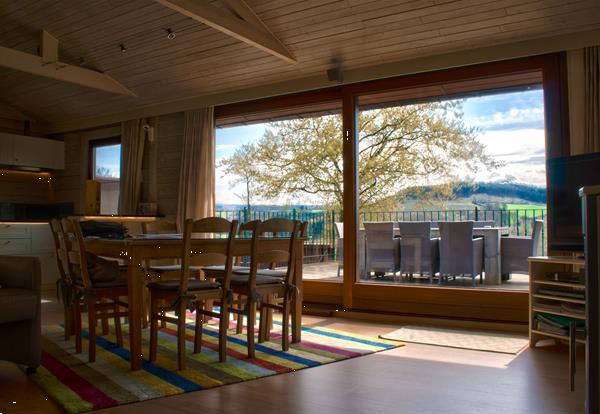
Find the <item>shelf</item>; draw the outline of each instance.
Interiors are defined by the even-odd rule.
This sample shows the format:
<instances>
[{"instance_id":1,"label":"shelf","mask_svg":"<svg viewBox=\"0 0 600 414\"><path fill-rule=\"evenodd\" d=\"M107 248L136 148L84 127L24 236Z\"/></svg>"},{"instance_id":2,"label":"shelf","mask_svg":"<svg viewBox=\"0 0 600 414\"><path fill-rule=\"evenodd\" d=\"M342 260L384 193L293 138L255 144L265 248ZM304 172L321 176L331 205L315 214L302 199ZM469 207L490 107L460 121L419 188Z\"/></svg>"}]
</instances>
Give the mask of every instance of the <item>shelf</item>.
<instances>
[{"instance_id":1,"label":"shelf","mask_svg":"<svg viewBox=\"0 0 600 414\"><path fill-rule=\"evenodd\" d=\"M567 341L569 341L569 337L565 335L561 335L547 332L534 329L531 330L532 333L550 337ZM587 340L581 339L576 339L577 344L578 343L585 344Z\"/></svg>"},{"instance_id":2,"label":"shelf","mask_svg":"<svg viewBox=\"0 0 600 414\"><path fill-rule=\"evenodd\" d=\"M533 257L529 257L528 262L541 263L563 264L570 265L576 265L585 266L585 259L577 258L570 256L535 256Z\"/></svg>"},{"instance_id":3,"label":"shelf","mask_svg":"<svg viewBox=\"0 0 600 414\"><path fill-rule=\"evenodd\" d=\"M546 285L554 286L569 287L579 289L585 289L585 285L580 283L564 282L551 281L543 280L533 280L534 285L535 284Z\"/></svg>"},{"instance_id":4,"label":"shelf","mask_svg":"<svg viewBox=\"0 0 600 414\"><path fill-rule=\"evenodd\" d=\"M585 320L586 316L571 312L563 312L548 310L541 308L537 308L534 303L532 310L535 312L546 313L561 316L569 317L581 320Z\"/></svg>"},{"instance_id":5,"label":"shelf","mask_svg":"<svg viewBox=\"0 0 600 414\"><path fill-rule=\"evenodd\" d=\"M585 299L578 299L559 296L554 296L539 294L532 294L532 297L540 299L554 300L555 301L566 302L585 305L586 303Z\"/></svg>"}]
</instances>

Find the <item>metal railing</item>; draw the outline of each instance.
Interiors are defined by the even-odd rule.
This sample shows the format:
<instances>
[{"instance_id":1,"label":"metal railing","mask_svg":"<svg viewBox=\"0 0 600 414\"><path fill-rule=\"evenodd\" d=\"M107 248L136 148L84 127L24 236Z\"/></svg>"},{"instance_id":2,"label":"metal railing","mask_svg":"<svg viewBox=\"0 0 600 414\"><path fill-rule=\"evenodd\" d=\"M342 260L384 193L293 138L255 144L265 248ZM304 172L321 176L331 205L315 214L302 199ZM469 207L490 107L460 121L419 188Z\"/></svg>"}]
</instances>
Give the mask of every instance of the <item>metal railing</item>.
<instances>
[{"instance_id":1,"label":"metal railing","mask_svg":"<svg viewBox=\"0 0 600 414\"><path fill-rule=\"evenodd\" d=\"M509 228L509 234L519 236L530 236L534 220L543 220L542 238L543 254L546 252L546 208L528 209L476 209L448 210L376 212L360 212L359 217L361 222L402 221L463 221L467 220L482 221L494 221L496 226ZM275 217L287 218L308 222L308 236L309 240L305 245L305 263L311 263L328 261L336 259L337 237L334 223L343 221L343 213L330 210L308 210L296 208L292 209L270 210L218 210L215 215L231 220L235 219L241 222L245 222L256 219L263 220Z\"/></svg>"}]
</instances>

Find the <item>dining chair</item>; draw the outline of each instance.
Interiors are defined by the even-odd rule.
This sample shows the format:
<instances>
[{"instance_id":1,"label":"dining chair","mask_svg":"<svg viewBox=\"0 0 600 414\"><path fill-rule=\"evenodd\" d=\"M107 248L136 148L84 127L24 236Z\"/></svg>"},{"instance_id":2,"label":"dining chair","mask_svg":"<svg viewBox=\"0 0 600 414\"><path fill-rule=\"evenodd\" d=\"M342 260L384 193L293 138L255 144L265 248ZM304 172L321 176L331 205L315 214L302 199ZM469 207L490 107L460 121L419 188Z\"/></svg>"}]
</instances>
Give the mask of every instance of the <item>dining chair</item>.
<instances>
[{"instance_id":1,"label":"dining chair","mask_svg":"<svg viewBox=\"0 0 600 414\"><path fill-rule=\"evenodd\" d=\"M121 310L128 307L127 302L120 299L128 296L127 279L121 277L106 281L98 280L93 282L89 272L88 260L96 256L86 253L84 238L78 222L70 219L62 219L61 223L66 243L69 271L73 284L73 308L74 327L76 338L76 353L82 352L82 313L87 307L88 320L89 362L94 362L96 358L96 333L97 321L101 319L114 318L116 341L119 346L123 346L122 332L120 318L128 315L127 311ZM118 275L119 269L118 262L114 261L114 268Z\"/></svg>"},{"instance_id":2,"label":"dining chair","mask_svg":"<svg viewBox=\"0 0 600 414\"><path fill-rule=\"evenodd\" d=\"M400 239L394 237L394 222L364 222L366 241L366 268L367 278L371 272L378 274L393 273L395 277L400 268Z\"/></svg>"},{"instance_id":3,"label":"dining chair","mask_svg":"<svg viewBox=\"0 0 600 414\"><path fill-rule=\"evenodd\" d=\"M282 312L282 349L286 352L289 348L289 322L292 303L297 299L297 289L294 283L294 261L296 256L297 240L301 235L302 224L298 221L281 218L274 218L261 222L253 222L249 271L234 271L231 280L231 290L246 299L243 309L231 308L231 312L238 314L240 318L247 317L247 345L249 358L255 358L255 343L254 330L256 311L260 310L259 341L268 336L269 324L269 311L276 310ZM277 275L272 271L267 274L263 271L259 271L262 265L270 266L274 263L284 264L283 277ZM273 246L273 239L281 241L278 246ZM281 301L268 299L273 297L281 298Z\"/></svg>"},{"instance_id":4,"label":"dining chair","mask_svg":"<svg viewBox=\"0 0 600 414\"><path fill-rule=\"evenodd\" d=\"M472 279L472 284L474 288L476 284L475 281L477 275L480 275L480 281L483 282L483 251L484 241L482 237L473 238L474 221L462 221L460 222L439 222L440 237L440 267L439 284L442 284L443 279L449 276L464 276L469 275Z\"/></svg>"},{"instance_id":5,"label":"dining chair","mask_svg":"<svg viewBox=\"0 0 600 414\"><path fill-rule=\"evenodd\" d=\"M528 257L541 255L542 251L542 231L544 222L541 220L535 220L533 223L531 236L503 236L500 241L501 259L501 273L503 280L508 280L511 273L523 272L528 273L529 269Z\"/></svg>"},{"instance_id":6,"label":"dining chair","mask_svg":"<svg viewBox=\"0 0 600 414\"><path fill-rule=\"evenodd\" d=\"M56 282L57 291L57 295L60 299L63 305L64 325L64 339L69 340L74 331L73 327L74 319L73 311L74 311L73 303L74 295L73 286L69 270L68 251L67 251L65 238L60 221L56 218L49 221L52 233L59 276L59 278Z\"/></svg>"},{"instance_id":7,"label":"dining chair","mask_svg":"<svg viewBox=\"0 0 600 414\"><path fill-rule=\"evenodd\" d=\"M179 280L168 280L153 282L147 285L150 295L150 342L149 359L154 362L157 356L158 326L159 320L177 324L177 342L178 370L185 370L186 330L186 309L190 308L195 310L194 354L201 351L203 320L204 316L219 318L219 361L226 362L227 330L229 323L228 305L231 299L230 278L235 251L233 245L238 226L237 221L230 221L217 217L209 217L195 221L191 219L185 220L181 261L181 268ZM195 279L191 279L191 266L192 260L199 265L225 265L224 277L218 282ZM222 243L209 245L197 250L192 247L192 237L195 233L213 237L226 235ZM218 313L204 307L207 300L219 300L221 305ZM175 311L174 318L166 312Z\"/></svg>"},{"instance_id":8,"label":"dining chair","mask_svg":"<svg viewBox=\"0 0 600 414\"><path fill-rule=\"evenodd\" d=\"M401 253L400 262L400 274L407 275L411 278L416 273L421 275L428 274L431 283L439 267L439 237L431 238L431 222L425 221L423 222L399 222L398 225L400 236L400 249Z\"/></svg>"}]
</instances>

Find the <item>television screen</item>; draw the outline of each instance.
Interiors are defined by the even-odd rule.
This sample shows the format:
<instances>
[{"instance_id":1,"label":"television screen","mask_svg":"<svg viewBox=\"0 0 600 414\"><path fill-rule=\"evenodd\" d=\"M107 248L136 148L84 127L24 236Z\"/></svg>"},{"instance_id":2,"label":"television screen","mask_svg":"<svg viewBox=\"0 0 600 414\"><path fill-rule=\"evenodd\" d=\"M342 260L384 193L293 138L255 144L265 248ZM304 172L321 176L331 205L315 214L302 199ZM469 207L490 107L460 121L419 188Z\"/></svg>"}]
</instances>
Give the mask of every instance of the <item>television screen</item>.
<instances>
[{"instance_id":1,"label":"television screen","mask_svg":"<svg viewBox=\"0 0 600 414\"><path fill-rule=\"evenodd\" d=\"M579 188L589 185L600 185L600 152L581 155L549 159L547 161L547 181L548 223L548 250L569 251L583 251L582 216L581 203L578 193Z\"/></svg>"}]
</instances>

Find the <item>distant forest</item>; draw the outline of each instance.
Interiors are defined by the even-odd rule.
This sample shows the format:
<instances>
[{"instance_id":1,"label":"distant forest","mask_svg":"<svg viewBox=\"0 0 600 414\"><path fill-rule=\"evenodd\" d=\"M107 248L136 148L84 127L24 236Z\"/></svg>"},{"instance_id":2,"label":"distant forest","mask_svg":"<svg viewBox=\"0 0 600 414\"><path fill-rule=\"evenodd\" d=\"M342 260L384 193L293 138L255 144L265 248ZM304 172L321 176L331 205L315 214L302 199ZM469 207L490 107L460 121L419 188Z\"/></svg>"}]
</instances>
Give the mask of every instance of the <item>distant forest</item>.
<instances>
[{"instance_id":1,"label":"distant forest","mask_svg":"<svg viewBox=\"0 0 600 414\"><path fill-rule=\"evenodd\" d=\"M468 198L473 196L484 195L492 197L499 197L509 199L517 199L534 204L546 204L546 188L524 184L500 182L490 182L468 183L463 182L455 186L452 191L455 198ZM431 191L434 187L421 187L419 192L424 192ZM409 195L404 199L415 199L414 196ZM412 193L409 189L408 194Z\"/></svg>"}]
</instances>

